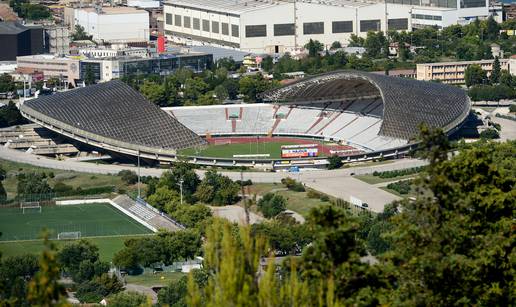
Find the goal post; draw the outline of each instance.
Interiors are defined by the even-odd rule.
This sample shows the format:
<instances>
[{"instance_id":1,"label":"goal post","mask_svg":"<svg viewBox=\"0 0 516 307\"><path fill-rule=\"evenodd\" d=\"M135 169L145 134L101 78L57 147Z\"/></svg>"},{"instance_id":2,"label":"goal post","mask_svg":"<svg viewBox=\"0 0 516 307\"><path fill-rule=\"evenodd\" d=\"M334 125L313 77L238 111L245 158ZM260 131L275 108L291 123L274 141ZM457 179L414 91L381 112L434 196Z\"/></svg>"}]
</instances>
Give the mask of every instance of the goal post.
<instances>
[{"instance_id":1,"label":"goal post","mask_svg":"<svg viewBox=\"0 0 516 307\"><path fill-rule=\"evenodd\" d=\"M77 232L61 232L57 234L57 239L60 240L77 240L81 238L81 232L79 231L75 231Z\"/></svg>"},{"instance_id":2,"label":"goal post","mask_svg":"<svg viewBox=\"0 0 516 307\"><path fill-rule=\"evenodd\" d=\"M27 210L34 211L41 213L42 212L42 208L40 202L38 201L33 201L27 202L23 201L21 202L20 203L20 207L22 210L22 214L25 214Z\"/></svg>"}]
</instances>

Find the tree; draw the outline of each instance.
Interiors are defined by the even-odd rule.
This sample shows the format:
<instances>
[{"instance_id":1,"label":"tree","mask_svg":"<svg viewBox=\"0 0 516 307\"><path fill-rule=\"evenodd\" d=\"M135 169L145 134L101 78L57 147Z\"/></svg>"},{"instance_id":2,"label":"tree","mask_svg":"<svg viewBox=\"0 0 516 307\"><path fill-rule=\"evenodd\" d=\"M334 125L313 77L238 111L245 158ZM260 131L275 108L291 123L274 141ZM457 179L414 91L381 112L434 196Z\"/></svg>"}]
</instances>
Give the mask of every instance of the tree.
<instances>
[{"instance_id":1,"label":"tree","mask_svg":"<svg viewBox=\"0 0 516 307\"><path fill-rule=\"evenodd\" d=\"M25 124L28 122L21 114L19 110L16 106L14 102L10 101L9 102L5 107L0 108L0 128L1 128L18 125Z\"/></svg>"},{"instance_id":2,"label":"tree","mask_svg":"<svg viewBox=\"0 0 516 307\"><path fill-rule=\"evenodd\" d=\"M14 80L11 75L7 74L8 73L4 73L0 75L0 92L3 93L8 92L12 92L16 90L16 86L15 85Z\"/></svg>"},{"instance_id":3,"label":"tree","mask_svg":"<svg viewBox=\"0 0 516 307\"><path fill-rule=\"evenodd\" d=\"M92 38L92 36L87 34L85 31L84 27L80 26L82 25L77 24L76 26L75 24L74 32L72 35L72 39L73 41L80 40L91 40Z\"/></svg>"},{"instance_id":4,"label":"tree","mask_svg":"<svg viewBox=\"0 0 516 307\"><path fill-rule=\"evenodd\" d=\"M1 306L4 298L10 301L15 305L23 305L26 301L28 280L32 279L39 269L38 257L30 254L25 255L7 257L0 262L0 304Z\"/></svg>"},{"instance_id":5,"label":"tree","mask_svg":"<svg viewBox=\"0 0 516 307\"><path fill-rule=\"evenodd\" d=\"M400 203L400 213L393 218L394 231L389 235L392 242L393 250L390 254L390 263L397 268L399 285L392 294L392 300L409 305L454 305L459 304L484 306L493 305L514 305L516 298L513 293L514 277L516 273L513 259L516 237L513 227L516 201L514 156L516 152L516 142L511 141L506 143L481 142L467 147L450 159L430 159L430 164L425 174L419 181L423 190L431 191L431 197L422 194L414 201L404 201ZM449 151L445 150L437 156L447 157ZM437 139L445 138L442 133ZM434 139L434 144L440 143Z\"/></svg>"},{"instance_id":6,"label":"tree","mask_svg":"<svg viewBox=\"0 0 516 307\"><path fill-rule=\"evenodd\" d=\"M500 26L498 24L494 19L492 15L490 15L487 20L487 25L486 30L487 38L491 40L494 40L498 38L500 30Z\"/></svg>"},{"instance_id":7,"label":"tree","mask_svg":"<svg viewBox=\"0 0 516 307\"><path fill-rule=\"evenodd\" d=\"M278 194L270 193L266 193L258 202L258 208L266 218L272 218L276 216L280 213L286 210L286 201L284 197Z\"/></svg>"},{"instance_id":8,"label":"tree","mask_svg":"<svg viewBox=\"0 0 516 307\"><path fill-rule=\"evenodd\" d=\"M343 165L342 158L337 155L333 155L328 158L328 169L338 169L342 167Z\"/></svg>"},{"instance_id":9,"label":"tree","mask_svg":"<svg viewBox=\"0 0 516 307\"><path fill-rule=\"evenodd\" d=\"M509 87L513 87L516 86L516 78L515 78L506 70L502 70L500 76L500 83L501 85L505 85Z\"/></svg>"},{"instance_id":10,"label":"tree","mask_svg":"<svg viewBox=\"0 0 516 307\"><path fill-rule=\"evenodd\" d=\"M319 55L319 52L323 51L324 47L325 46L321 43L319 41L310 39L308 43L303 47L308 50L309 54L310 57L314 57Z\"/></svg>"},{"instance_id":11,"label":"tree","mask_svg":"<svg viewBox=\"0 0 516 307\"><path fill-rule=\"evenodd\" d=\"M120 292L116 294L109 296L107 300L109 307L152 307L152 302L149 297L148 297L143 294L136 292L130 291L128 292Z\"/></svg>"},{"instance_id":12,"label":"tree","mask_svg":"<svg viewBox=\"0 0 516 307\"><path fill-rule=\"evenodd\" d=\"M490 80L491 84L498 84L500 80L501 69L499 59L498 57L495 57L493 64L493 68L490 76Z\"/></svg>"},{"instance_id":13,"label":"tree","mask_svg":"<svg viewBox=\"0 0 516 307\"><path fill-rule=\"evenodd\" d=\"M22 173L17 176L18 181L17 188L17 193L19 198L22 199L30 198L34 195L41 195L48 194L52 192L52 190L47 181L46 175L43 173Z\"/></svg>"},{"instance_id":14,"label":"tree","mask_svg":"<svg viewBox=\"0 0 516 307\"><path fill-rule=\"evenodd\" d=\"M500 138L499 132L495 129L493 128L489 128L484 130L479 134L479 135L481 139L496 139Z\"/></svg>"},{"instance_id":15,"label":"tree","mask_svg":"<svg viewBox=\"0 0 516 307\"><path fill-rule=\"evenodd\" d=\"M194 201L193 194L195 193L200 182L199 178L195 171L189 163L180 162L175 164L170 170L165 172L162 174L158 183L158 187L162 187L164 186L178 193L181 191L181 185L180 181L183 180L182 185L183 196L186 202L193 203Z\"/></svg>"},{"instance_id":16,"label":"tree","mask_svg":"<svg viewBox=\"0 0 516 307\"><path fill-rule=\"evenodd\" d=\"M334 41L331 46L331 47L329 48L333 50L342 48L342 44L338 41Z\"/></svg>"},{"instance_id":17,"label":"tree","mask_svg":"<svg viewBox=\"0 0 516 307\"><path fill-rule=\"evenodd\" d=\"M472 64L474 65L469 65L466 69L464 75L465 82L467 87L470 87L474 85L481 84L485 84L487 80L487 73L478 65Z\"/></svg>"},{"instance_id":18,"label":"tree","mask_svg":"<svg viewBox=\"0 0 516 307\"><path fill-rule=\"evenodd\" d=\"M268 56L264 57L261 63L261 67L264 71L268 72L272 72L274 66L273 59L271 56Z\"/></svg>"},{"instance_id":19,"label":"tree","mask_svg":"<svg viewBox=\"0 0 516 307\"><path fill-rule=\"evenodd\" d=\"M172 190L166 186L161 186L156 189L155 193L147 197L147 202L161 210L164 210L166 206L173 208L179 204L180 200L180 196L176 191Z\"/></svg>"},{"instance_id":20,"label":"tree","mask_svg":"<svg viewBox=\"0 0 516 307\"><path fill-rule=\"evenodd\" d=\"M58 265L56 254L56 246L48 240L48 235L44 234L44 248L39 260L39 270L35 275L33 279L29 282L28 287L27 301L33 306L51 307L52 306L69 306L65 299L66 297L66 291L63 285L59 284L60 273L60 269Z\"/></svg>"},{"instance_id":21,"label":"tree","mask_svg":"<svg viewBox=\"0 0 516 307\"><path fill-rule=\"evenodd\" d=\"M166 106L168 103L168 98L164 86L160 84L146 80L143 84L140 85L139 90L146 99L155 104L159 106Z\"/></svg>"},{"instance_id":22,"label":"tree","mask_svg":"<svg viewBox=\"0 0 516 307\"><path fill-rule=\"evenodd\" d=\"M138 179L138 175L133 171L127 170L123 170L118 173L118 176L120 176L122 180L123 181L127 184L131 185L137 183Z\"/></svg>"},{"instance_id":23,"label":"tree","mask_svg":"<svg viewBox=\"0 0 516 307\"><path fill-rule=\"evenodd\" d=\"M201 223L213 215L210 208L202 204L196 204L194 205L184 205L180 206L174 211L169 213L175 220L179 222L183 225L189 228L192 227L197 227Z\"/></svg>"},{"instance_id":24,"label":"tree","mask_svg":"<svg viewBox=\"0 0 516 307\"><path fill-rule=\"evenodd\" d=\"M187 307L186 301L188 277L181 277L178 281L174 281L170 283L167 287L162 288L158 293L158 301L159 305L167 305L171 307Z\"/></svg>"},{"instance_id":25,"label":"tree","mask_svg":"<svg viewBox=\"0 0 516 307\"><path fill-rule=\"evenodd\" d=\"M95 74L94 73L91 65L87 65L86 68L84 76L84 82L87 86L95 84L96 82Z\"/></svg>"},{"instance_id":26,"label":"tree","mask_svg":"<svg viewBox=\"0 0 516 307\"><path fill-rule=\"evenodd\" d=\"M105 297L114 294L118 293L123 290L123 285L114 274L112 277L107 274L102 275L93 279L93 280L82 283L77 287L76 296L81 302L86 303L98 303Z\"/></svg>"}]
</instances>

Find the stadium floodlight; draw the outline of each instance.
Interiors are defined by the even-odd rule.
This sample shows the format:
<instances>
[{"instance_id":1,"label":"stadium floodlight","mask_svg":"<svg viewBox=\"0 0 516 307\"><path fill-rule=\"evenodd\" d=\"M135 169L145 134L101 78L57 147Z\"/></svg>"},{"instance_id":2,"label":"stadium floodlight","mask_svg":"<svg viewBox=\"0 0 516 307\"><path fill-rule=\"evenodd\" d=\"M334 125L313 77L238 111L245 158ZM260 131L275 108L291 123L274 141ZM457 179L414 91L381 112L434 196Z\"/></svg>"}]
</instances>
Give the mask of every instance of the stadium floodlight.
<instances>
[{"instance_id":1,"label":"stadium floodlight","mask_svg":"<svg viewBox=\"0 0 516 307\"><path fill-rule=\"evenodd\" d=\"M36 211L40 213L42 212L42 208L39 201L25 202L21 201L23 202L20 202L20 207L22 210L22 214L25 214L25 211L28 209L37 209Z\"/></svg>"},{"instance_id":2,"label":"stadium floodlight","mask_svg":"<svg viewBox=\"0 0 516 307\"><path fill-rule=\"evenodd\" d=\"M62 232L58 233L57 238L59 240L77 240L81 238L81 233L80 231L76 231L74 232Z\"/></svg>"}]
</instances>

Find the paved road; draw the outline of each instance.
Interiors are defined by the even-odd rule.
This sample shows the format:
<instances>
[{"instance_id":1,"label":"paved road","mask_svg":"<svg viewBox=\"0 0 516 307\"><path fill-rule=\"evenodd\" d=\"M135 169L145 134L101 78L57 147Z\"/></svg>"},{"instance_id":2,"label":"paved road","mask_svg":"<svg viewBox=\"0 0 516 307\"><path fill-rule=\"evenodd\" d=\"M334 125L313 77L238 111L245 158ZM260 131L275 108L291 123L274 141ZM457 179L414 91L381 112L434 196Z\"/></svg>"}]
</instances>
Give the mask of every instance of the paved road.
<instances>
[{"instance_id":1,"label":"paved road","mask_svg":"<svg viewBox=\"0 0 516 307\"><path fill-rule=\"evenodd\" d=\"M395 199L395 196L373 186L367 184L355 179L351 178L351 174L366 174L375 171L384 171L401 169L426 165L425 161L410 159L403 159L390 163L372 166L366 166L345 168L337 170L329 170L309 171L297 173L279 172L244 172L244 180L250 179L254 182L267 183L276 182L280 182L282 178L289 177L299 180L314 188L330 195L348 200L350 195L356 196L366 202L376 210L380 210L386 204ZM0 147L0 158L15 162L30 164L36 166L57 169L90 173L107 174L116 174L120 171L126 169L137 172L137 168L132 166L88 163L76 161L51 159L4 147ZM141 176L160 176L165 169L151 168L141 168ZM219 172L229 177L234 180L240 179L240 172L221 171ZM205 171L199 170L198 174L202 177Z\"/></svg>"}]
</instances>

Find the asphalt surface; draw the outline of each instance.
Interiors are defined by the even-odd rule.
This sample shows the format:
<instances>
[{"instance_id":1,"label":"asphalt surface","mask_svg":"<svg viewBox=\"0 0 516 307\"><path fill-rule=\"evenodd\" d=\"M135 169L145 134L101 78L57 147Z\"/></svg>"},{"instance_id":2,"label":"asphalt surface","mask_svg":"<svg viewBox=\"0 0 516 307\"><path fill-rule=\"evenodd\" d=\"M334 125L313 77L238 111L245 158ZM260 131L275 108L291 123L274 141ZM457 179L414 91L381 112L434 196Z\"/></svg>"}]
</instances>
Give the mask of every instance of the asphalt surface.
<instances>
[{"instance_id":1,"label":"asphalt surface","mask_svg":"<svg viewBox=\"0 0 516 307\"><path fill-rule=\"evenodd\" d=\"M280 182L282 178L289 177L301 181L308 186L325 193L348 201L351 195L367 203L373 211L382 211L385 205L398 198L394 195L352 177L352 175L366 174L378 171L396 170L425 165L425 161L413 159L401 159L391 163L368 166L353 167L336 170L318 170L295 173L283 172L243 172L244 180L250 179L254 182L267 183ZM106 174L116 174L122 170L138 171L137 167L121 165L88 163L70 160L57 160L35 155L5 147L0 147L0 159L23 163L41 167L89 173ZM159 176L166 170L157 168L141 168L141 176ZM240 172L220 171L220 173L234 180L240 180ZM196 170L201 178L204 174L204 170Z\"/></svg>"}]
</instances>

